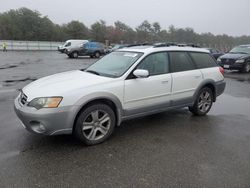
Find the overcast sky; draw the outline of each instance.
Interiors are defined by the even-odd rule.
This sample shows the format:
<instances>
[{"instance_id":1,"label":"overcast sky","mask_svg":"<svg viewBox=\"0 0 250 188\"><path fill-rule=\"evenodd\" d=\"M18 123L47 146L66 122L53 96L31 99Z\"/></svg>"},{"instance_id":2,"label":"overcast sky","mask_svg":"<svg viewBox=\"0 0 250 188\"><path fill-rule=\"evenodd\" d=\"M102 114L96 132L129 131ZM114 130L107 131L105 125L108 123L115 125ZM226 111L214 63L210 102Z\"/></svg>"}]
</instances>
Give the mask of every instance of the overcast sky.
<instances>
[{"instance_id":1,"label":"overcast sky","mask_svg":"<svg viewBox=\"0 0 250 188\"><path fill-rule=\"evenodd\" d=\"M152 22L159 22L164 30L171 24L178 28L191 27L198 33L209 32L216 34L223 34L223 33L235 36L244 35L250 35L250 0L67 0L69 1L61 0L0 0L0 13L12 9L16 9L22 7L26 7L33 10L38 10L43 15L47 15L54 22L59 24L66 23L72 20L78 20L89 26L96 21L102 19L106 21L109 25L113 24L117 19L129 25L134 28L145 20Z\"/></svg>"}]
</instances>

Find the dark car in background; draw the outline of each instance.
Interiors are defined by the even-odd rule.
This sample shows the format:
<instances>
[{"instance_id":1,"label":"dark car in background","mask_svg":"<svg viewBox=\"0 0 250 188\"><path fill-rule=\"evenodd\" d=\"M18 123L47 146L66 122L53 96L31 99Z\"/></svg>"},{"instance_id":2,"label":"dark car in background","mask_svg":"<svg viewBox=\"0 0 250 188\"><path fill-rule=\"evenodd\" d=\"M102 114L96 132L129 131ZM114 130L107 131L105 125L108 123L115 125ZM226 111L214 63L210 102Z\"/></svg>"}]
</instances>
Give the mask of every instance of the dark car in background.
<instances>
[{"instance_id":1,"label":"dark car in background","mask_svg":"<svg viewBox=\"0 0 250 188\"><path fill-rule=\"evenodd\" d=\"M234 47L230 52L218 58L217 60L220 65L221 66L225 69L234 70L238 70L241 72L250 72L250 44L248 45L242 45Z\"/></svg>"},{"instance_id":2,"label":"dark car in background","mask_svg":"<svg viewBox=\"0 0 250 188\"><path fill-rule=\"evenodd\" d=\"M216 49L212 48L207 48L205 49L209 50L210 54L217 60L220 56L224 55L224 53Z\"/></svg>"},{"instance_id":3,"label":"dark car in background","mask_svg":"<svg viewBox=\"0 0 250 188\"><path fill-rule=\"evenodd\" d=\"M109 53L111 53L112 52L123 48L131 46L128 44L117 44L115 45L110 49L106 52Z\"/></svg>"},{"instance_id":4,"label":"dark car in background","mask_svg":"<svg viewBox=\"0 0 250 188\"><path fill-rule=\"evenodd\" d=\"M87 42L71 48L69 48L66 50L66 54L71 58L78 58L78 56L90 56L92 58L99 58L101 56L106 54L106 52L104 44L97 42Z\"/></svg>"}]
</instances>

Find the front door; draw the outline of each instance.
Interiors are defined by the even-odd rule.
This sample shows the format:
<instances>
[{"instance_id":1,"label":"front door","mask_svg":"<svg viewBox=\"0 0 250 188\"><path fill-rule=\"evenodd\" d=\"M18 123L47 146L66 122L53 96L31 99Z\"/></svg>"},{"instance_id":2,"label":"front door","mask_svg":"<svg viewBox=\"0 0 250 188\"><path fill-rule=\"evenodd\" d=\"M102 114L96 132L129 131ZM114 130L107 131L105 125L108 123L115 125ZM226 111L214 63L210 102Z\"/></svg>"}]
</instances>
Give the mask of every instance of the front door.
<instances>
[{"instance_id":1,"label":"front door","mask_svg":"<svg viewBox=\"0 0 250 188\"><path fill-rule=\"evenodd\" d=\"M149 71L149 77L145 78L139 78L133 77L125 80L124 105L126 115L132 115L144 112L156 110L160 108L168 106L170 102L172 80L171 75L169 72L169 66L168 57L166 52L161 52L152 54L143 59L136 69L143 69Z\"/></svg>"}]
</instances>

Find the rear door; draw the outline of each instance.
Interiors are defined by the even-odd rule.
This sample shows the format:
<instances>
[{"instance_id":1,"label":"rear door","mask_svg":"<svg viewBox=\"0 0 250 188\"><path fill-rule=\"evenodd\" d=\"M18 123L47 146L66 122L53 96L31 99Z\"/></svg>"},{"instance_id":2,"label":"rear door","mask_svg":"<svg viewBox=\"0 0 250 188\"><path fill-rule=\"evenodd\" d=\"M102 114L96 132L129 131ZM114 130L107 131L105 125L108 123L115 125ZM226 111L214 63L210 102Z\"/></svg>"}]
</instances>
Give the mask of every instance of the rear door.
<instances>
[{"instance_id":1,"label":"rear door","mask_svg":"<svg viewBox=\"0 0 250 188\"><path fill-rule=\"evenodd\" d=\"M171 75L169 72L169 64L168 57L166 52L161 52L152 54L143 59L141 63L137 67L137 69L141 69L148 70L150 75L148 78L138 78L134 77L131 72L132 77L130 77L125 80L124 97L124 107L126 112L126 115L130 115L138 113L156 110L159 108L165 107L169 105L171 94L171 79L172 81Z\"/></svg>"},{"instance_id":2,"label":"rear door","mask_svg":"<svg viewBox=\"0 0 250 188\"><path fill-rule=\"evenodd\" d=\"M224 80L224 77L219 70L218 65L214 59L210 56L210 54L195 52L191 52L189 53L191 57L195 63L197 67L201 70L204 79L212 79L215 83Z\"/></svg>"},{"instance_id":3,"label":"rear door","mask_svg":"<svg viewBox=\"0 0 250 188\"><path fill-rule=\"evenodd\" d=\"M172 85L172 95L173 105L176 106L188 104L193 102L193 96L197 88L201 83L203 80L202 74L200 70L196 68L196 66L187 52L177 51L175 52L169 52L170 64L170 69L172 73L172 77L173 81Z\"/></svg>"}]
</instances>

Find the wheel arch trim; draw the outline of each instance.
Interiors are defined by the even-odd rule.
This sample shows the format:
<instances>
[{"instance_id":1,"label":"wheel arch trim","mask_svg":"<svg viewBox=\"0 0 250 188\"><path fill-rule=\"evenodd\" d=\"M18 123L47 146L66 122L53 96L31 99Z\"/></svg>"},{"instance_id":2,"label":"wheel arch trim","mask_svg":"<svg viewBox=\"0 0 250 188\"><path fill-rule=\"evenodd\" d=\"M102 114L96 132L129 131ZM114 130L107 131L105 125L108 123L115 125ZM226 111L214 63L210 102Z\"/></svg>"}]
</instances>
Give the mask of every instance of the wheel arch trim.
<instances>
[{"instance_id":1,"label":"wheel arch trim","mask_svg":"<svg viewBox=\"0 0 250 188\"><path fill-rule=\"evenodd\" d=\"M77 112L75 115L75 118L76 120L77 116L82 109L88 104L92 102L100 100L105 100L110 101L115 105L116 111L115 109L115 113L117 120L117 125L119 126L121 124L122 118L122 105L119 99L113 94L106 92L99 92L97 93L93 93L85 96L78 100L75 105L79 106L78 107Z\"/></svg>"},{"instance_id":2,"label":"wheel arch trim","mask_svg":"<svg viewBox=\"0 0 250 188\"><path fill-rule=\"evenodd\" d=\"M199 93L199 91L204 87L210 85L214 88L212 88L213 96L213 102L217 101L216 100L217 95L216 94L216 82L214 80L210 79L202 81L198 87L197 88L193 96L193 102L194 104L197 98Z\"/></svg>"}]
</instances>

